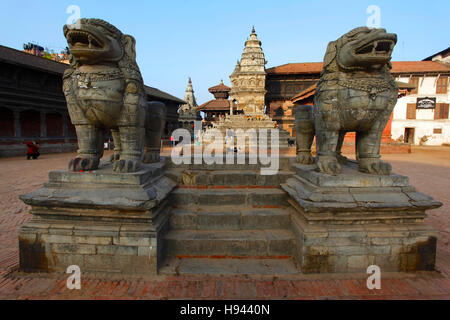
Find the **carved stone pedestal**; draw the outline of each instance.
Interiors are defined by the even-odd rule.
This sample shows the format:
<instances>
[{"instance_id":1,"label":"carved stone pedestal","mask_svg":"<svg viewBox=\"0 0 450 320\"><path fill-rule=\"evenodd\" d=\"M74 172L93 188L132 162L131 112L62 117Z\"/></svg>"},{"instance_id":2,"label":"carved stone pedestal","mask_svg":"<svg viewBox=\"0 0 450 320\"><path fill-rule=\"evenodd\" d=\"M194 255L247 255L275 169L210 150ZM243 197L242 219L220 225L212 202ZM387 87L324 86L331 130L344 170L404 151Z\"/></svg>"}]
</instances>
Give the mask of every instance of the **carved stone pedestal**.
<instances>
[{"instance_id":1,"label":"carved stone pedestal","mask_svg":"<svg viewBox=\"0 0 450 320\"><path fill-rule=\"evenodd\" d=\"M388 176L364 174L358 171L356 162L348 162L343 168L342 174L334 176L317 172L314 165L293 164L293 168L298 173L281 187L292 196L289 201L296 211L292 218L292 227L296 236L297 248L296 257L303 273L362 272L366 272L367 267L374 264L379 266L382 271L401 271L434 270L436 249L436 232L424 223L425 211L443 205L424 194L418 192L410 185L407 177L393 174Z\"/></svg>"},{"instance_id":2,"label":"carved stone pedestal","mask_svg":"<svg viewBox=\"0 0 450 320\"><path fill-rule=\"evenodd\" d=\"M19 229L20 270L28 272L43 271L65 271L69 265L78 265L82 271L131 273L136 274L156 274L163 255L162 237L166 231L169 214L166 198L175 186L174 182L164 175L164 158L158 163L143 165L140 171L133 173L114 173L111 164L101 164L100 169L90 172L70 172L65 170L49 172L49 182L37 191L21 196L22 201L31 206L32 219Z\"/></svg>"}]
</instances>

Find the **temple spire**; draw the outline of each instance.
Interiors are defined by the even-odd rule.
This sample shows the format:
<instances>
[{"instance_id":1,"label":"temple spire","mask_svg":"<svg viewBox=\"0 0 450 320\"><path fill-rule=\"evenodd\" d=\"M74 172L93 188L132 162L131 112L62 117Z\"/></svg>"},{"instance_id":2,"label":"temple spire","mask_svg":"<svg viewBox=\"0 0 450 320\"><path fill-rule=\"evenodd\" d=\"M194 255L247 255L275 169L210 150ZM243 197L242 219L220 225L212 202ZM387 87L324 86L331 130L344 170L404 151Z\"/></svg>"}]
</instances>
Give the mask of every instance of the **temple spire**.
<instances>
[{"instance_id":1,"label":"temple spire","mask_svg":"<svg viewBox=\"0 0 450 320\"><path fill-rule=\"evenodd\" d=\"M261 42L258 38L253 25L252 27L251 34L247 41L245 41L245 46L240 59L237 63L233 72L230 76L231 84L230 99L231 101L236 100L238 110L243 110L245 114L253 115L256 114L260 115L264 113L264 106L266 89L265 88L266 72L265 68L266 60L261 46Z\"/></svg>"},{"instance_id":2,"label":"temple spire","mask_svg":"<svg viewBox=\"0 0 450 320\"><path fill-rule=\"evenodd\" d=\"M196 98L195 100L194 91L193 89L191 77L189 77L185 95L184 99L189 107L189 108L196 107L197 107Z\"/></svg>"}]
</instances>

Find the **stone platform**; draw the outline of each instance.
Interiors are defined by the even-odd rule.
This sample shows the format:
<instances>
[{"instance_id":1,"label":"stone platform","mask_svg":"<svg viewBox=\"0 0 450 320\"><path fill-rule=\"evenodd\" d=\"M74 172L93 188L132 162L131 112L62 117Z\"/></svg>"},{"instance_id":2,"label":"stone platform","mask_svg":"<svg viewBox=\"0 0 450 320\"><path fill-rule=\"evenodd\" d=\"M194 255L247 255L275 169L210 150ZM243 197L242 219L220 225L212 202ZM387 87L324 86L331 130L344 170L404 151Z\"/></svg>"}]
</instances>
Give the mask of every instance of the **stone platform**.
<instances>
[{"instance_id":1,"label":"stone platform","mask_svg":"<svg viewBox=\"0 0 450 320\"><path fill-rule=\"evenodd\" d=\"M148 274L155 274L163 254L161 238L166 231L170 210L167 204L167 197L175 186L174 182L164 175L165 158L158 163L143 165L140 171L133 173L115 173L112 169L112 164L102 163L98 170L90 172L71 172L64 170L50 172L48 182L37 191L21 196L22 201L31 206L32 219L21 227L19 233L20 269L27 272L40 271L65 271L69 265L75 264L85 271Z\"/></svg>"},{"instance_id":2,"label":"stone platform","mask_svg":"<svg viewBox=\"0 0 450 320\"><path fill-rule=\"evenodd\" d=\"M225 145L225 140L227 133L227 129L232 130L237 133L241 133L234 137L234 143L236 146L239 140L247 147L254 148L259 146L260 130L264 130L266 132L267 144L267 148L272 148L272 143L271 130L278 130L278 148L283 149L289 148L288 139L291 139L289 132L281 128L275 128L275 122L270 117L264 114L252 115L239 114L237 115L226 115L225 118L221 118L216 122L213 123L213 129L219 130L224 141L219 141L219 143ZM254 129L256 134L256 143L250 142L245 132L250 129ZM209 144L215 140L208 135L212 133L208 128L203 134L204 144Z\"/></svg>"},{"instance_id":3,"label":"stone platform","mask_svg":"<svg viewBox=\"0 0 450 320\"><path fill-rule=\"evenodd\" d=\"M317 172L314 165L292 164L297 173L280 186L291 196L290 203L297 211L292 217L292 227L296 237L297 250L296 257L303 273L336 272L364 272L369 265L375 264L385 271L401 271L434 270L436 247L436 233L429 227L424 224L425 211L443 205L424 194L418 192L410 185L407 177L394 174L387 176L365 174L358 171L356 162L350 161L343 167L342 174L334 176Z\"/></svg>"}]
</instances>

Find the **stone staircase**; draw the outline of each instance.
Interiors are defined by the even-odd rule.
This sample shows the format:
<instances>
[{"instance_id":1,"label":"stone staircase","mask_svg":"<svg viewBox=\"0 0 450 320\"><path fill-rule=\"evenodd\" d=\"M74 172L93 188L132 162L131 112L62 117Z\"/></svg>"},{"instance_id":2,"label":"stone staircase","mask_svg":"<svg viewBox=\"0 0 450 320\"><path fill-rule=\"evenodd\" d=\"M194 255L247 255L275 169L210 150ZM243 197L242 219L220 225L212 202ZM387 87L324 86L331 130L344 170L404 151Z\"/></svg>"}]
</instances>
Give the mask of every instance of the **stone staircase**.
<instances>
[{"instance_id":1,"label":"stone staircase","mask_svg":"<svg viewBox=\"0 0 450 320\"><path fill-rule=\"evenodd\" d=\"M167 175L179 183L179 187L172 192L169 202L173 207L169 224L169 230L163 240L166 255L166 259L159 272L163 274L282 274L298 272L294 259L295 239L291 230L290 213L287 203L287 195L279 186L287 180L293 173L289 171L288 158L280 160L281 169L277 175L265 176L260 175L260 165L214 165L210 166L196 165L175 166L168 164Z\"/></svg>"}]
</instances>

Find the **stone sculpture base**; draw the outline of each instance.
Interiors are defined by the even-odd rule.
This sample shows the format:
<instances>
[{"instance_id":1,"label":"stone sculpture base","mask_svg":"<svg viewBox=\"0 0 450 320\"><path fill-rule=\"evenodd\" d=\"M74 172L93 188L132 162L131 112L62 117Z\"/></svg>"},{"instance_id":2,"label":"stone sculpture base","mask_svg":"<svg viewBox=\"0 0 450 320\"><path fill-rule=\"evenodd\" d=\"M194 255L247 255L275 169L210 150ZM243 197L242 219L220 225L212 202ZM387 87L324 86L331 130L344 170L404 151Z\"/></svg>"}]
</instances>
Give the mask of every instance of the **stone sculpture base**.
<instances>
[{"instance_id":1,"label":"stone sculpture base","mask_svg":"<svg viewBox=\"0 0 450 320\"><path fill-rule=\"evenodd\" d=\"M21 227L19 233L20 270L25 272L48 271L65 271L69 265L78 265L82 271L131 273L136 274L155 274L163 256L162 237L166 231L169 214L166 198L175 186L175 182L164 176L164 158L158 163L143 165L140 171L133 173L114 173L111 164L102 163L98 170L90 172L71 172L63 170L50 172L49 182L37 191L21 196L22 201L31 206L32 219Z\"/></svg>"},{"instance_id":2,"label":"stone sculpture base","mask_svg":"<svg viewBox=\"0 0 450 320\"><path fill-rule=\"evenodd\" d=\"M298 172L281 187L292 196L289 201L296 211L292 218L292 227L296 236L297 248L296 257L303 273L362 272L366 272L368 265L377 265L384 271L401 271L434 270L436 250L436 232L424 223L425 211L443 205L424 194L418 192L410 185L407 177L393 174L388 176L369 175L359 172L355 162L349 161L343 168L342 174L334 176L316 172L314 165L306 165L294 164L292 168Z\"/></svg>"}]
</instances>

